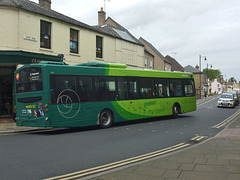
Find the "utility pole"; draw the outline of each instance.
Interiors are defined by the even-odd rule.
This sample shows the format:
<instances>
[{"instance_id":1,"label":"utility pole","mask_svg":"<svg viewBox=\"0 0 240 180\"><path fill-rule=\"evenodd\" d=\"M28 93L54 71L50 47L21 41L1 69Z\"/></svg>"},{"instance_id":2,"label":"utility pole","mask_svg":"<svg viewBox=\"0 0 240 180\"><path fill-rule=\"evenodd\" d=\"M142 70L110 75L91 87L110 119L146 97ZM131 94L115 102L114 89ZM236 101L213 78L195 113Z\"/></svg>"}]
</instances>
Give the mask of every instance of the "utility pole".
<instances>
[{"instance_id":1,"label":"utility pole","mask_svg":"<svg viewBox=\"0 0 240 180\"><path fill-rule=\"evenodd\" d=\"M204 58L204 60L207 60L206 56L203 56L199 55L199 62L200 76L200 100L201 98L201 93L202 85L201 80L202 76L201 67L201 59Z\"/></svg>"}]
</instances>

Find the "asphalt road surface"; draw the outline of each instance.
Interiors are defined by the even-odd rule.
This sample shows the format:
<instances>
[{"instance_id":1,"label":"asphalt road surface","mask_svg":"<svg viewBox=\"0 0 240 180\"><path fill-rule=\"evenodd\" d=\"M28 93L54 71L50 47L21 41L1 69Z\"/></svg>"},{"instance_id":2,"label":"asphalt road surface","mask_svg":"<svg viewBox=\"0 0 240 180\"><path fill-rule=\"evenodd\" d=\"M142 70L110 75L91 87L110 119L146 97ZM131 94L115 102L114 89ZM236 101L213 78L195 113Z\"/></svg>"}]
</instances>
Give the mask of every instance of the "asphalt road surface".
<instances>
[{"instance_id":1,"label":"asphalt road surface","mask_svg":"<svg viewBox=\"0 0 240 180\"><path fill-rule=\"evenodd\" d=\"M21 179L26 180L49 178L74 172L122 160L170 147L180 143L189 143L193 137L202 137L201 140L205 140L214 136L222 130L228 124L218 124L226 120L231 120L231 116L239 110L240 106L233 108L217 108L217 99L215 98L210 101L197 106L197 111L185 114L176 119L169 117L164 117L137 121L118 124L108 129L100 129L97 127L62 129L58 129L50 131L12 134L8 135L0 135L0 180L17 180Z\"/></svg>"}]
</instances>

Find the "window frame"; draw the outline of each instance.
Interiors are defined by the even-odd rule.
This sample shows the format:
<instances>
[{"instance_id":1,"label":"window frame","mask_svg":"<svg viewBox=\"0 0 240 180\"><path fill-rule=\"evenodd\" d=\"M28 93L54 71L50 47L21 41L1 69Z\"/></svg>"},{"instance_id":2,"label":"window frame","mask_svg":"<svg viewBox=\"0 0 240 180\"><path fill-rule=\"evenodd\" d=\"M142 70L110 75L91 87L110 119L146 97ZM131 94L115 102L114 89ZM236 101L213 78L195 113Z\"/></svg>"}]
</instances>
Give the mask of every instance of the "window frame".
<instances>
[{"instance_id":1,"label":"window frame","mask_svg":"<svg viewBox=\"0 0 240 180\"><path fill-rule=\"evenodd\" d=\"M96 36L96 58L103 58L103 37L99 36Z\"/></svg>"},{"instance_id":2,"label":"window frame","mask_svg":"<svg viewBox=\"0 0 240 180\"><path fill-rule=\"evenodd\" d=\"M70 45L69 43L70 47L69 47L70 49L70 53L77 54L79 54L79 30L77 30L70 28ZM75 32L77 36L75 40L74 38L75 34L74 34ZM75 43L75 47L76 46L74 50L74 43ZM73 36L73 37L71 36L72 34ZM72 46L73 48L71 48Z\"/></svg>"},{"instance_id":3,"label":"window frame","mask_svg":"<svg viewBox=\"0 0 240 180\"><path fill-rule=\"evenodd\" d=\"M40 21L40 48L52 49L51 48L52 44L51 40L52 36L51 37L52 31L52 23L47 21L41 20ZM44 37L46 36L48 37L48 41L46 42L43 40L47 38ZM45 32L46 31L48 32Z\"/></svg>"}]
</instances>

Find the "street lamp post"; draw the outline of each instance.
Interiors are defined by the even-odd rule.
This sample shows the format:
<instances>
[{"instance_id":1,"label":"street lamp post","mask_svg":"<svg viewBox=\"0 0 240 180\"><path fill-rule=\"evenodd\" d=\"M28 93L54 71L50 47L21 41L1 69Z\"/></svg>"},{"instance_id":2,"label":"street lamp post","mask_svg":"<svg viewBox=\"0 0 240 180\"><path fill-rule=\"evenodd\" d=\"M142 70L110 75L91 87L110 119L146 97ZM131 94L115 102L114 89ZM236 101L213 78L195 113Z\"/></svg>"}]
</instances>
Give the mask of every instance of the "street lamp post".
<instances>
[{"instance_id":1,"label":"street lamp post","mask_svg":"<svg viewBox=\"0 0 240 180\"><path fill-rule=\"evenodd\" d=\"M208 89L209 86L208 75L208 62L207 65L207 96L208 94L209 87ZM212 65L210 65L210 68L212 68ZM206 60L207 60L207 59L206 58Z\"/></svg>"},{"instance_id":2,"label":"street lamp post","mask_svg":"<svg viewBox=\"0 0 240 180\"><path fill-rule=\"evenodd\" d=\"M201 98L201 91L202 87L201 82L201 59L204 58L204 60L207 60L206 56L203 56L199 55L199 61L200 75L200 100Z\"/></svg>"}]
</instances>

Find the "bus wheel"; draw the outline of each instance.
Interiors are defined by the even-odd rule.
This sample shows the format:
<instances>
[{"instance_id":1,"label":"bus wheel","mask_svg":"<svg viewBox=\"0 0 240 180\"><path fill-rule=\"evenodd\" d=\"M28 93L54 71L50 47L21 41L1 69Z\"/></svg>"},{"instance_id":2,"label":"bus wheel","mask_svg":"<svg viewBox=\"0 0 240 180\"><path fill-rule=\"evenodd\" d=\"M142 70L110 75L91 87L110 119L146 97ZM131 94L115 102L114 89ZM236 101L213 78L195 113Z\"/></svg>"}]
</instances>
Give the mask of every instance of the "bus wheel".
<instances>
[{"instance_id":1,"label":"bus wheel","mask_svg":"<svg viewBox=\"0 0 240 180\"><path fill-rule=\"evenodd\" d=\"M107 110L103 110L100 115L99 118L100 127L103 128L107 128L112 126L114 119L114 117L111 111L106 109Z\"/></svg>"},{"instance_id":2,"label":"bus wheel","mask_svg":"<svg viewBox=\"0 0 240 180\"><path fill-rule=\"evenodd\" d=\"M176 104L174 104L172 109L173 113L173 117L176 118L178 117L180 111L180 107Z\"/></svg>"}]
</instances>

